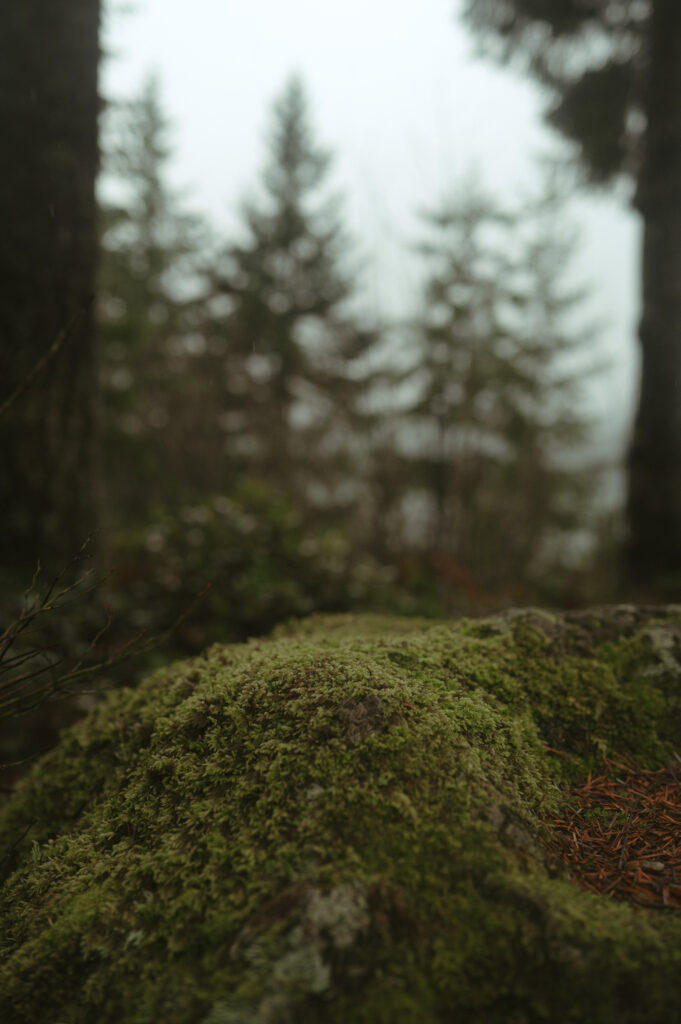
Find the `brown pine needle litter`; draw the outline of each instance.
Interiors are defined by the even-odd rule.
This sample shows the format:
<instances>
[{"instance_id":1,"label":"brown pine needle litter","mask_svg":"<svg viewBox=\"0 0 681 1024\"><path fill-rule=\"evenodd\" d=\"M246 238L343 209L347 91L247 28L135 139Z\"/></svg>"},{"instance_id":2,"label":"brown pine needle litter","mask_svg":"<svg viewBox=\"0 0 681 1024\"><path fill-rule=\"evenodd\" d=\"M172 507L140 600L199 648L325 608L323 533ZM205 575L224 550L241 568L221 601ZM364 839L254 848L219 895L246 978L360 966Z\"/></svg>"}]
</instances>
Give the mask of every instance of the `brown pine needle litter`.
<instances>
[{"instance_id":1,"label":"brown pine needle litter","mask_svg":"<svg viewBox=\"0 0 681 1024\"><path fill-rule=\"evenodd\" d=\"M605 758L597 775L589 774L586 781L569 793L564 817L549 818L550 836L542 843L552 856L567 865L571 882L596 894L605 894L638 907L668 910L681 910L681 758L675 753L676 763L656 770L645 769L628 757L620 755Z\"/></svg>"}]
</instances>

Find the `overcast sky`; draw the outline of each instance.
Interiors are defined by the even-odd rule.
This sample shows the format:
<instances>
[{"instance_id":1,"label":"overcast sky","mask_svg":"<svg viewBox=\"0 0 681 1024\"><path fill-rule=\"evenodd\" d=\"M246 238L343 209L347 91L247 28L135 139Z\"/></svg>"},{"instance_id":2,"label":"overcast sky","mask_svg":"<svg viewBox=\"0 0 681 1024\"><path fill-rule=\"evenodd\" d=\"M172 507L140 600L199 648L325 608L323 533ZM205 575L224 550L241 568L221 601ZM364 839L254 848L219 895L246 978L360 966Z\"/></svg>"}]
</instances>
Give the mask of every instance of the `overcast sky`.
<instances>
[{"instance_id":1,"label":"overcast sky","mask_svg":"<svg viewBox=\"0 0 681 1024\"><path fill-rule=\"evenodd\" d=\"M367 268L367 301L378 313L402 312L418 286L418 265L407 249L419 237L418 209L434 204L459 177L474 170L489 187L511 200L536 178L536 157L555 143L541 122L542 98L535 86L516 72L498 68L476 56L473 41L457 20L458 0L188 0L108 0L104 40L108 54L101 86L106 97L134 95L150 72L158 75L165 110L172 122L175 151L171 180L186 189L192 205L217 227L230 230L240 198L252 188L261 167L271 104L292 72L300 73L307 87L316 137L336 153L332 181L346 197L347 219ZM592 312L605 323L603 351L614 367L593 392L604 422L618 425L620 432L630 415L636 363L635 333L638 299L638 223L622 202L579 198L572 211L583 232L577 275L593 289Z\"/></svg>"}]
</instances>

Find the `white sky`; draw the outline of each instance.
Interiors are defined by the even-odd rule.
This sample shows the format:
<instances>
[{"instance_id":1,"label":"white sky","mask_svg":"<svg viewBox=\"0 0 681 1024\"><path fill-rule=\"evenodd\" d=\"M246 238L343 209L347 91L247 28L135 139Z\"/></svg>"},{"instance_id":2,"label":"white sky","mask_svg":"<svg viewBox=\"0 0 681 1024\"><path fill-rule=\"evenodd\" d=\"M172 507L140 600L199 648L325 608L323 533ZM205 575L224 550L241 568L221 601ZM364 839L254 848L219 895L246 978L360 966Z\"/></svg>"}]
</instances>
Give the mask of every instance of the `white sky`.
<instances>
[{"instance_id":1,"label":"white sky","mask_svg":"<svg viewBox=\"0 0 681 1024\"><path fill-rule=\"evenodd\" d=\"M333 183L345 195L347 220L366 268L369 306L387 315L405 311L418 286L418 264L407 250L419 234L418 209L435 204L452 182L473 169L488 186L511 200L535 178L534 158L552 145L553 137L541 124L542 97L528 79L476 57L472 39L456 20L459 0L196 0L134 0L131 6L108 0L104 40L108 55L101 84L105 96L120 97L136 93L150 71L159 76L163 103L174 130L173 183L187 188L190 205L207 215L215 227L230 229L240 199L254 186L261 167L271 104L292 72L299 72L307 86L316 138L335 152ZM602 350L614 367L592 391L606 433L613 441L628 425L633 398L636 359L635 334L638 299L638 223L622 202L581 198L573 211L583 233L577 275L593 289L592 311L605 325Z\"/></svg>"}]
</instances>

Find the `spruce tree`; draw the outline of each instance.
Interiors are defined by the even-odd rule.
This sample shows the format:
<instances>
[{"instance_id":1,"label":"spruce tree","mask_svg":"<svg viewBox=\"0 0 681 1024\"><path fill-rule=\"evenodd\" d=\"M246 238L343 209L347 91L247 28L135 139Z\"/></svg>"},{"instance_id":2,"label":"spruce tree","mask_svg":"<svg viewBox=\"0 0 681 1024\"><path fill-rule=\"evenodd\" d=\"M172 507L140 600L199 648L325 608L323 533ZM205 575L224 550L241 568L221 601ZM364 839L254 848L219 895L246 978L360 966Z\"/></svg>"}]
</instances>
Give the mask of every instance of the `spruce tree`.
<instances>
[{"instance_id":1,"label":"spruce tree","mask_svg":"<svg viewBox=\"0 0 681 1024\"><path fill-rule=\"evenodd\" d=\"M150 78L137 98L112 105L105 138L106 201L101 210L102 253L99 280L100 369L103 395L102 427L106 473L106 507L109 523L143 519L152 504L178 500L203 487L216 427L214 418L208 430L207 416L212 382L199 364L203 351L198 263L206 235L198 217L187 212L166 181L171 154L168 122L163 112L157 83Z\"/></svg>"},{"instance_id":2,"label":"spruce tree","mask_svg":"<svg viewBox=\"0 0 681 1024\"><path fill-rule=\"evenodd\" d=\"M636 182L634 202L644 225L643 240L640 339L641 371L638 404L628 459L628 539L625 555L629 578L638 585L661 588L667 596L681 592L681 403L677 392L681 373L681 73L681 4L676 0L550 0L466 0L465 18L479 38L503 59L518 59L542 84L550 95L549 122L575 144L577 158L588 182L604 185L623 174Z\"/></svg>"},{"instance_id":3,"label":"spruce tree","mask_svg":"<svg viewBox=\"0 0 681 1024\"><path fill-rule=\"evenodd\" d=\"M558 227L558 199L550 193L513 213L503 209L478 188L468 184L426 217L427 239L420 248L428 267L421 312L410 337L417 394L409 413L414 441L410 443L413 487L427 497L429 550L453 579L467 580L482 593L512 583L541 587L544 574L569 558L570 539L586 515L588 476L574 455L584 443L587 426L577 410L581 376L570 364L584 338L567 321L579 295L566 286L565 274L571 253L570 237Z\"/></svg>"},{"instance_id":4,"label":"spruce tree","mask_svg":"<svg viewBox=\"0 0 681 1024\"><path fill-rule=\"evenodd\" d=\"M214 322L213 333L225 339L225 421L229 424L228 443L245 471L262 476L303 505L337 504L352 488L352 472L347 439L367 421L360 405L369 385L369 375L360 368L378 338L352 310L354 284L346 262L348 242L342 227L338 203L324 188L331 157L313 139L304 87L298 78L292 78L275 104L267 164L263 172L261 194L243 204L244 239L225 248L216 273L212 274L213 298L226 303L228 312Z\"/></svg>"}]
</instances>

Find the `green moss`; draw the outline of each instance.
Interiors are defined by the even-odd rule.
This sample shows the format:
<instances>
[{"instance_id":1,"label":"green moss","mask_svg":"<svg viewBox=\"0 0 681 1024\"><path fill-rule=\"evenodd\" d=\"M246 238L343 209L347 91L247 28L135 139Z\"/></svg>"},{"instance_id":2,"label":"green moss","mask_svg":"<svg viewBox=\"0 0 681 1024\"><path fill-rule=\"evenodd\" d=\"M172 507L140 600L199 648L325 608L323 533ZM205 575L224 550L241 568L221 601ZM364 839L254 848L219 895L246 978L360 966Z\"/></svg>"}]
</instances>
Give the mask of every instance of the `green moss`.
<instances>
[{"instance_id":1,"label":"green moss","mask_svg":"<svg viewBox=\"0 0 681 1024\"><path fill-rule=\"evenodd\" d=\"M352 616L315 618L278 629L270 640L210 649L201 657L155 674L135 689L114 692L42 759L0 812L0 1018L14 1022L214 1024L348 1024L425 1024L453 1020L526 1024L547 1020L660 1024L680 1017L681 921L676 915L642 911L576 889L562 876L552 877L537 844L549 815L561 805L563 783L614 749L654 766L669 760L680 727L681 611L618 608L565 616L534 611L453 623Z\"/></svg>"}]
</instances>

